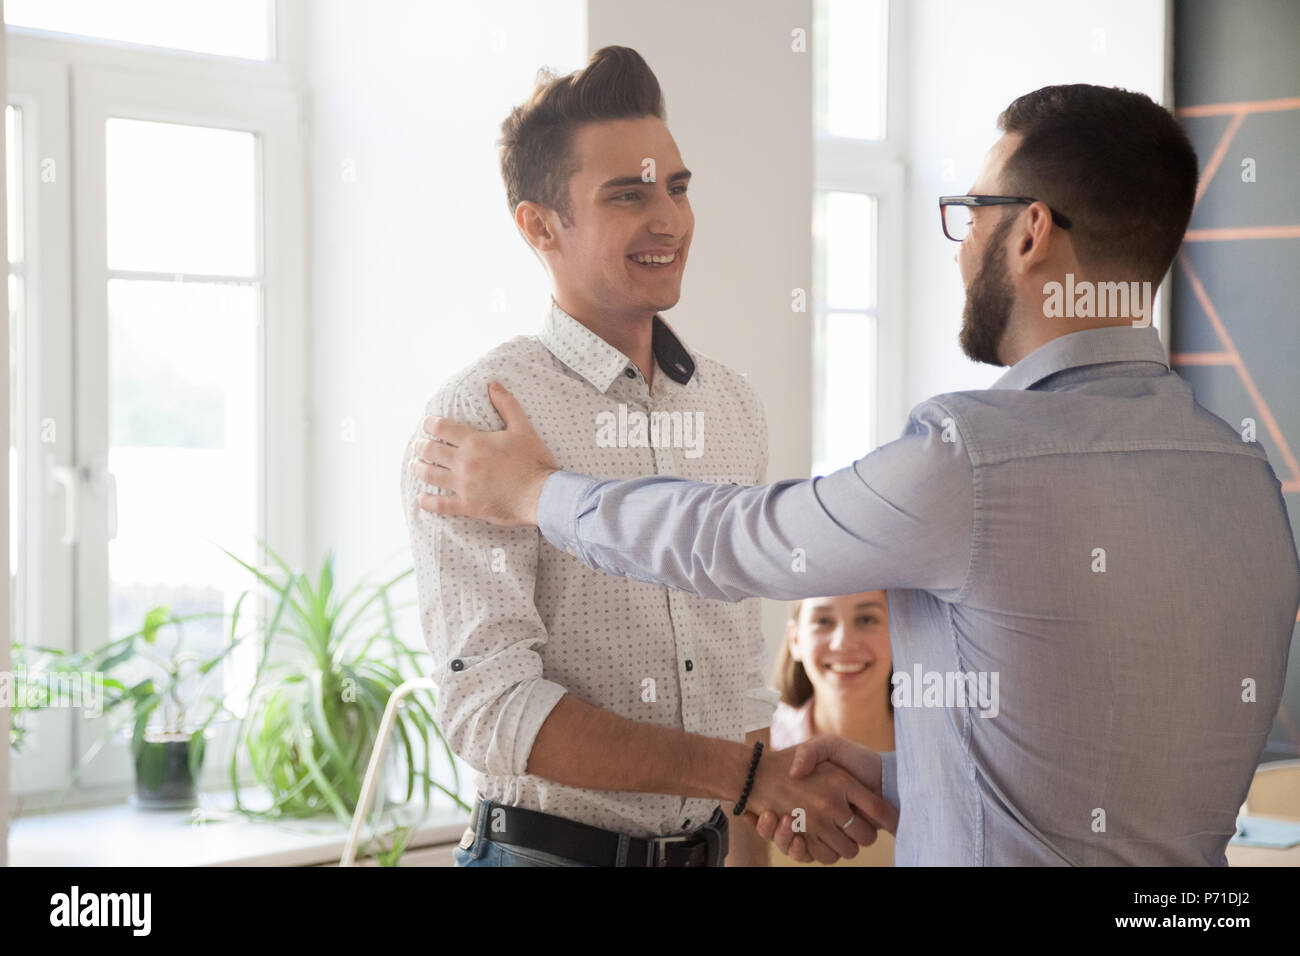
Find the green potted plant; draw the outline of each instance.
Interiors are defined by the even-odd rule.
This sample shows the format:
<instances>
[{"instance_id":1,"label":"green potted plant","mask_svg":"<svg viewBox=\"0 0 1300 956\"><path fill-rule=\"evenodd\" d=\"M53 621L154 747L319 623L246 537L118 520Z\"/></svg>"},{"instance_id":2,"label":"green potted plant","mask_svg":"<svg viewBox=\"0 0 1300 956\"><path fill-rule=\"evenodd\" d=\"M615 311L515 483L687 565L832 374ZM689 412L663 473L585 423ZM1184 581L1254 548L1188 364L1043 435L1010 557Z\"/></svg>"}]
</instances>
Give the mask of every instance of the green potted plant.
<instances>
[{"instance_id":1,"label":"green potted plant","mask_svg":"<svg viewBox=\"0 0 1300 956\"><path fill-rule=\"evenodd\" d=\"M208 658L185 648L183 624L190 621L225 617L219 611L177 616L166 605L149 609L139 630L85 653L69 654L45 648L56 662L49 667L50 676L69 678L49 681L51 700L62 698L66 704L74 681L89 676L99 682L103 696L102 711L107 720L100 736L83 755L60 796L73 784L114 733L128 733L135 770L135 803L143 809L164 809L196 805L196 783L202 770L207 734L212 723L223 715L234 716L219 697L203 692L212 672L239 645L238 622L246 591L237 601L231 617L230 639L219 653ZM175 628L175 641L167 654L160 651L159 634L167 627Z\"/></svg>"},{"instance_id":2,"label":"green potted plant","mask_svg":"<svg viewBox=\"0 0 1300 956\"><path fill-rule=\"evenodd\" d=\"M383 583L369 584L364 579L345 593L335 585L333 552L326 556L314 578L296 571L262 542L275 567L265 571L225 551L256 578L271 612L262 630L258 667L247 713L242 718L230 764L230 779L239 812L276 817L309 817L328 813L347 825L358 804L362 781L389 696L407 677L428 674L428 663L396 635L390 589L414 572L410 567ZM432 790L438 790L467 812L472 809L459 798L460 778L450 749L432 718L432 695L425 690L407 697L394 723L394 758L385 768L403 787L402 803L412 799L418 781L426 813ZM270 793L270 807L251 809L241 795L236 763L241 753L246 756L258 783ZM450 788L433 779L428 769L434 746L445 752L453 777ZM394 862L405 843L406 830L396 827L387 862Z\"/></svg>"},{"instance_id":3,"label":"green potted plant","mask_svg":"<svg viewBox=\"0 0 1300 956\"><path fill-rule=\"evenodd\" d=\"M173 616L167 607L156 607L147 614L137 653L161 669L161 681L146 680L129 689L127 696L133 703L132 750L135 766L137 803L148 808L192 807L197 803L196 784L201 774L209 725L222 713L229 713L217 697L198 695L190 681L205 679L238 642L233 640L220 655L205 660L197 653L183 650L182 619ZM159 629L167 625L175 626L178 637L170 655L163 657L153 653ZM200 719L199 707L207 714Z\"/></svg>"}]
</instances>

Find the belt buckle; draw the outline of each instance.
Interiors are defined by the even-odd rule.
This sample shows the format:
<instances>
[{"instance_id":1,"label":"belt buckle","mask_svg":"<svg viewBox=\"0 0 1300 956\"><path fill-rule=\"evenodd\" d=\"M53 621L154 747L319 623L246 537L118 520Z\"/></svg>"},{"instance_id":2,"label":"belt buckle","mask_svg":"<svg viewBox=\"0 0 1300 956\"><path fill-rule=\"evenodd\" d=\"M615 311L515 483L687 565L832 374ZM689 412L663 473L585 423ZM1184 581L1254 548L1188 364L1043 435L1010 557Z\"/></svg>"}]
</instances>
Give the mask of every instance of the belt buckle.
<instances>
[{"instance_id":1,"label":"belt buckle","mask_svg":"<svg viewBox=\"0 0 1300 956\"><path fill-rule=\"evenodd\" d=\"M666 867L664 848L667 844L684 842L696 839L696 834L689 834L649 838L648 843L647 866Z\"/></svg>"}]
</instances>

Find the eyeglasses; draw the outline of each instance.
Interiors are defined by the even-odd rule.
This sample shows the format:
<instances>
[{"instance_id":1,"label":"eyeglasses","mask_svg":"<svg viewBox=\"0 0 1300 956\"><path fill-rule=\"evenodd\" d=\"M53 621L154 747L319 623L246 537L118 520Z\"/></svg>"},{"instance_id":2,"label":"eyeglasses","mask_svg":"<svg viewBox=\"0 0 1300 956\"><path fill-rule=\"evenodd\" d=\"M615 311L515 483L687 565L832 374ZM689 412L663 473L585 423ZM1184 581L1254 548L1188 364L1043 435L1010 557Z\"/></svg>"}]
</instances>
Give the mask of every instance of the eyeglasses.
<instances>
[{"instance_id":1,"label":"eyeglasses","mask_svg":"<svg viewBox=\"0 0 1300 956\"><path fill-rule=\"evenodd\" d=\"M971 207L1022 204L1030 204L1040 201L1029 197L1018 197L979 195L965 195L961 196L942 196L939 200L942 227L946 237L953 241L962 242L969 231L971 220ZM1073 225L1067 217L1048 207L1053 223L1064 229L1069 229Z\"/></svg>"}]
</instances>

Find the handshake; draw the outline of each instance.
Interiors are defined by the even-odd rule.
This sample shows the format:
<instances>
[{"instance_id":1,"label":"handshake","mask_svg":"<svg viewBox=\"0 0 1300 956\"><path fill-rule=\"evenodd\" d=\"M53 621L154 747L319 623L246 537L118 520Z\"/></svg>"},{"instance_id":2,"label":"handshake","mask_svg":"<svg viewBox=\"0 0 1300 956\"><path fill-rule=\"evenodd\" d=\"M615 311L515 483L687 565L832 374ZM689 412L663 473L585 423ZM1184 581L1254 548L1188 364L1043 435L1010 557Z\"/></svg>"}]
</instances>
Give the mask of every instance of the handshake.
<instances>
[{"instance_id":1,"label":"handshake","mask_svg":"<svg viewBox=\"0 0 1300 956\"><path fill-rule=\"evenodd\" d=\"M821 734L790 748L762 753L743 817L765 839L799 862L833 863L842 857L856 857L859 847L873 844L881 827L891 834L897 830L899 811L882 797L882 760L877 752L834 735Z\"/></svg>"}]
</instances>

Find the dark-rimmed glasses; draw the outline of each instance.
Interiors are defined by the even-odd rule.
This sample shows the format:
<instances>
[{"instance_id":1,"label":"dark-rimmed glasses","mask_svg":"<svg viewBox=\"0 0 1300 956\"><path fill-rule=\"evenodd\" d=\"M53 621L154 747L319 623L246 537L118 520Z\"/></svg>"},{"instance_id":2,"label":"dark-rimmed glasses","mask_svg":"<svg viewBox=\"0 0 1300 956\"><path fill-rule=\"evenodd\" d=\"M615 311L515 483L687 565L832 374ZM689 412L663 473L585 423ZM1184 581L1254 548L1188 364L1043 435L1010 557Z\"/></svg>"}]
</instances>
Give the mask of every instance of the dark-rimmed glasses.
<instances>
[{"instance_id":1,"label":"dark-rimmed glasses","mask_svg":"<svg viewBox=\"0 0 1300 956\"><path fill-rule=\"evenodd\" d=\"M955 242L962 242L969 231L972 207L981 206L1024 204L1031 204L1040 200L1029 197L996 196L986 195L961 195L959 196L941 196L939 200L941 215L941 223L945 236ZM1069 229L1073 225L1067 217L1048 207L1053 223L1064 229Z\"/></svg>"}]
</instances>

